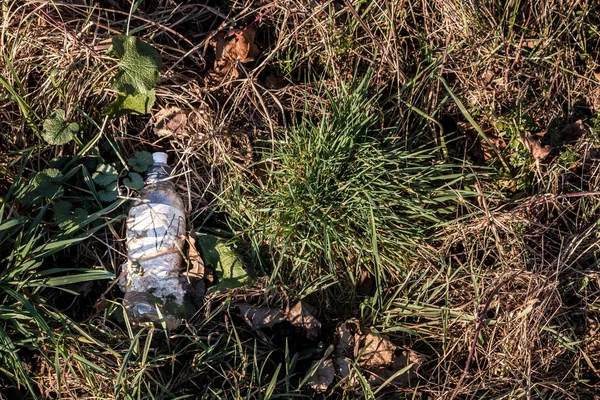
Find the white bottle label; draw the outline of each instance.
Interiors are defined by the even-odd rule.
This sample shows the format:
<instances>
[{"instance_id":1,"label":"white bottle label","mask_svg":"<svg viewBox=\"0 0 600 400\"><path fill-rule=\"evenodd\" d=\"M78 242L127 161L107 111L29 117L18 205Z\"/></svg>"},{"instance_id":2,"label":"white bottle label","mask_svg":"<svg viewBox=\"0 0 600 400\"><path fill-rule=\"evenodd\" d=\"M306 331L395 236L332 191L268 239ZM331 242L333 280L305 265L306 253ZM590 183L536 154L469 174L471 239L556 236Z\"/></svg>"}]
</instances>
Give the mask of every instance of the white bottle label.
<instances>
[{"instance_id":1,"label":"white bottle label","mask_svg":"<svg viewBox=\"0 0 600 400\"><path fill-rule=\"evenodd\" d=\"M183 242L183 236L185 233L185 217L182 210L166 204L160 204L146 203L132 207L129 213L129 217L127 221L127 240L128 254L130 259L139 261L167 253L180 252Z\"/></svg>"}]
</instances>

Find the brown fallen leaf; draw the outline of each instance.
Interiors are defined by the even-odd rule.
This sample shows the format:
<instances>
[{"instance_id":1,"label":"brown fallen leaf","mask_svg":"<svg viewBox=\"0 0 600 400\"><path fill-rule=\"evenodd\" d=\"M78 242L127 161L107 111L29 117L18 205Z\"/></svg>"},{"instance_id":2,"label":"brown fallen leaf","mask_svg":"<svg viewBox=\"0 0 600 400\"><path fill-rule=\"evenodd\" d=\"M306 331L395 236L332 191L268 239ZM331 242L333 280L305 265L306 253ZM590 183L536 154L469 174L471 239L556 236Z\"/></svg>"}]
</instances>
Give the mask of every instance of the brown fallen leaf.
<instances>
[{"instance_id":1,"label":"brown fallen leaf","mask_svg":"<svg viewBox=\"0 0 600 400\"><path fill-rule=\"evenodd\" d=\"M458 121L457 124L457 131L466 138L468 149L473 155L475 158L485 160L483 161L488 161L497 156L495 151L486 140L482 139L476 129L472 125L465 122ZM500 152L506 148L506 143L502 138L497 136L493 132L489 127L488 129L484 129L484 133L489 140Z\"/></svg>"},{"instance_id":2,"label":"brown fallen leaf","mask_svg":"<svg viewBox=\"0 0 600 400\"><path fill-rule=\"evenodd\" d=\"M258 48L255 43L256 30L251 27L246 29L236 29L231 31L225 35L223 32L217 32L209 42L215 53L215 60L214 71L221 75L226 75L230 74L232 78L236 78L240 75L237 67L237 63L247 63L254 60L259 52Z\"/></svg>"},{"instance_id":3,"label":"brown fallen leaf","mask_svg":"<svg viewBox=\"0 0 600 400\"><path fill-rule=\"evenodd\" d=\"M334 361L336 373L343 379L350 375L351 371L350 364L353 362L347 357L341 357L337 356L339 357L334 357Z\"/></svg>"},{"instance_id":4,"label":"brown fallen leaf","mask_svg":"<svg viewBox=\"0 0 600 400\"><path fill-rule=\"evenodd\" d=\"M236 306L240 311L241 314L252 329L253 330L264 328L271 328L276 324L285 320L285 314L279 308L257 307L244 303L237 303Z\"/></svg>"},{"instance_id":5,"label":"brown fallen leaf","mask_svg":"<svg viewBox=\"0 0 600 400\"><path fill-rule=\"evenodd\" d=\"M524 139L524 143L534 159L538 162L542 161L549 155L552 150L552 147L548 145L542 146L540 138L531 135L527 133Z\"/></svg>"},{"instance_id":6,"label":"brown fallen leaf","mask_svg":"<svg viewBox=\"0 0 600 400\"><path fill-rule=\"evenodd\" d=\"M330 358L322 362L317 368L317 369L311 378L310 383L311 388L317 392L320 393L326 392L329 387L333 381L335 373L333 362ZM314 361L313 366L319 362L320 361Z\"/></svg>"},{"instance_id":7,"label":"brown fallen leaf","mask_svg":"<svg viewBox=\"0 0 600 400\"><path fill-rule=\"evenodd\" d=\"M186 240L188 243L188 267L186 271L182 273L182 282L186 291L190 296L195 305L200 308L202 305L202 300L206 292L206 285L204 281L205 275L205 268L204 263L195 245L195 238L194 231L192 228L191 234L187 236Z\"/></svg>"},{"instance_id":8,"label":"brown fallen leaf","mask_svg":"<svg viewBox=\"0 0 600 400\"><path fill-rule=\"evenodd\" d=\"M209 33L209 37L212 33L212 36L209 43L215 53L215 61L223 59L223 50L225 46L226 42L225 37L225 33L220 31L216 32L212 31L214 32Z\"/></svg>"},{"instance_id":9,"label":"brown fallen leaf","mask_svg":"<svg viewBox=\"0 0 600 400\"><path fill-rule=\"evenodd\" d=\"M293 325L298 327L302 327L306 332L306 338L314 340L318 338L320 331L321 327L321 323L315 318L309 310L307 305L300 301L290 310L288 311L287 316L288 321Z\"/></svg>"},{"instance_id":10,"label":"brown fallen leaf","mask_svg":"<svg viewBox=\"0 0 600 400\"><path fill-rule=\"evenodd\" d=\"M341 356L350 355L353 353L354 343L354 338L356 333L361 334L358 320L353 318L344 322L337 327L335 333L335 337L336 341L334 351L336 355Z\"/></svg>"},{"instance_id":11,"label":"brown fallen leaf","mask_svg":"<svg viewBox=\"0 0 600 400\"><path fill-rule=\"evenodd\" d=\"M402 385L406 383L410 380L416 378L416 373L421 364L425 360L423 356L411 350L400 350L397 346L390 342L387 336L367 333L359 339L355 339L355 355L361 368L371 373L368 379L370 384L374 385L378 385L390 378L395 376L392 382L398 385ZM402 374L398 372L405 370Z\"/></svg>"},{"instance_id":12,"label":"brown fallen leaf","mask_svg":"<svg viewBox=\"0 0 600 400\"><path fill-rule=\"evenodd\" d=\"M154 115L154 130L157 135L165 137L170 136L179 136L186 133L186 127L188 122L188 118L187 114L177 107L168 107L162 109Z\"/></svg>"},{"instance_id":13,"label":"brown fallen leaf","mask_svg":"<svg viewBox=\"0 0 600 400\"><path fill-rule=\"evenodd\" d=\"M241 30L237 29L229 32L226 36L229 40L223 51L224 56L245 63L252 61L258 55L259 51L255 44L255 38L256 32L254 28L248 28Z\"/></svg>"},{"instance_id":14,"label":"brown fallen leaf","mask_svg":"<svg viewBox=\"0 0 600 400\"><path fill-rule=\"evenodd\" d=\"M379 385L391 378L391 382L397 385L403 385L416 378L416 374L425 357L418 353L409 349L402 349L392 343L387 336L379 335L361 330L358 320L350 319L341 324L336 328L334 354L333 361L336 372L341 379L345 379L346 390L355 389L360 386L359 380L353 375L352 358L356 361L371 385Z\"/></svg>"},{"instance_id":15,"label":"brown fallen leaf","mask_svg":"<svg viewBox=\"0 0 600 400\"><path fill-rule=\"evenodd\" d=\"M187 272L189 276L192 276L199 279L204 279L205 268L203 260L199 252L196 247L195 241L195 234L191 230L191 234L187 236L188 248L188 252L189 268Z\"/></svg>"},{"instance_id":16,"label":"brown fallen leaf","mask_svg":"<svg viewBox=\"0 0 600 400\"><path fill-rule=\"evenodd\" d=\"M306 338L315 340L318 336L321 328L321 324L312 314L304 303L300 301L292 308L287 313L277 308L271 308L263 306L259 307L253 306L246 303L237 303L236 306L240 311L242 315L253 330L265 328L272 328L275 324L286 321L297 327L303 328Z\"/></svg>"},{"instance_id":17,"label":"brown fallen leaf","mask_svg":"<svg viewBox=\"0 0 600 400\"><path fill-rule=\"evenodd\" d=\"M391 366L394 361L394 354L396 346L390 342L386 336L381 336L370 333L368 333L359 340L355 342L355 357L360 357L359 361L360 367L371 368L379 368L383 366Z\"/></svg>"},{"instance_id":18,"label":"brown fallen leaf","mask_svg":"<svg viewBox=\"0 0 600 400\"><path fill-rule=\"evenodd\" d=\"M354 349L354 342L356 333L360 336L360 325L357 319L352 318L337 326L335 333L335 337L334 356L333 360L336 372L341 379L347 378L351 374L352 370L351 366L352 362L351 357L353 357ZM353 376L345 383L349 387L353 387L358 384L357 377Z\"/></svg>"}]
</instances>

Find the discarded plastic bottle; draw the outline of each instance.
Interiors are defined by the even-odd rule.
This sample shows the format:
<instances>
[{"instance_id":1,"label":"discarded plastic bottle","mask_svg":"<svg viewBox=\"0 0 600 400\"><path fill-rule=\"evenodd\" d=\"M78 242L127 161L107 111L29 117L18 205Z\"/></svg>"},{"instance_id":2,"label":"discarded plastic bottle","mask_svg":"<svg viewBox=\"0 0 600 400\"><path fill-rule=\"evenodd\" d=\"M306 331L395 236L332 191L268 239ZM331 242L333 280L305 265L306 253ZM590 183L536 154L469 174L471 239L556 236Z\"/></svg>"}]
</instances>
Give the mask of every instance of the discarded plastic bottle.
<instances>
[{"instance_id":1,"label":"discarded plastic bottle","mask_svg":"<svg viewBox=\"0 0 600 400\"><path fill-rule=\"evenodd\" d=\"M124 266L126 275L121 285L124 292L124 306L130 319L135 323L152 322L159 326L163 320L170 330L179 326L188 313L185 296L186 292L180 279L180 272L182 265L183 236L186 229L183 202L175 190L174 184L169 179L172 169L167 165L167 153L157 152L152 154L154 163L146 173L145 185L140 194L140 199L135 201L130 210L127 222L127 236L126 240L128 260Z\"/></svg>"}]
</instances>

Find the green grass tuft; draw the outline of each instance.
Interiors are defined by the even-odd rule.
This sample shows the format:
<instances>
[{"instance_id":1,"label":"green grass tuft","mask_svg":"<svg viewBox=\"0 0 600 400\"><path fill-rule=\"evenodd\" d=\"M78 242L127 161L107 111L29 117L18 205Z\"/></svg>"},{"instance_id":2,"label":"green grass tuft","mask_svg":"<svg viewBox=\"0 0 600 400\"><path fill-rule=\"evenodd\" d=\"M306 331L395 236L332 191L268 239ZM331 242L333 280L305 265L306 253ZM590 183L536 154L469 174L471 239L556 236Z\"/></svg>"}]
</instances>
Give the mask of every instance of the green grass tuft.
<instances>
[{"instance_id":1,"label":"green grass tuft","mask_svg":"<svg viewBox=\"0 0 600 400\"><path fill-rule=\"evenodd\" d=\"M299 123L288 131L280 132L281 139L263 142L256 149L259 159L253 166L254 176L233 176L232 189L222 206L237 233L252 241L256 251L266 253L273 262L272 277L280 277L284 282L303 288L324 274L336 275L339 280L355 283L362 270L370 271L379 284L395 284L409 266L408 255L416 255L416 249L433 229L455 218L458 207L475 194L468 186L473 184L473 177L466 167L441 162L436 155L440 153L438 148L407 150L402 139L391 136L379 126L378 97L369 95L370 77L365 77L347 92L327 93L328 101L320 112L321 120L315 120L308 111Z\"/></svg>"}]
</instances>

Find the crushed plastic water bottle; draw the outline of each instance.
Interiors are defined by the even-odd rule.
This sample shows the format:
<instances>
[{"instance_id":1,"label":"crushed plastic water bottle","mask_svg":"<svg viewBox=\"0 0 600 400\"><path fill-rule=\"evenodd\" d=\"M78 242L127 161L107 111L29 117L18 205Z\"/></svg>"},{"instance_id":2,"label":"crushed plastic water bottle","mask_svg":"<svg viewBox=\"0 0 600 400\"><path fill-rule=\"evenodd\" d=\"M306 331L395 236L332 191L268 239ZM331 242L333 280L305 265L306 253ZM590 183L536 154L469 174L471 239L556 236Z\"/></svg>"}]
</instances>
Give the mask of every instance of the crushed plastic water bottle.
<instances>
[{"instance_id":1,"label":"crushed plastic water bottle","mask_svg":"<svg viewBox=\"0 0 600 400\"><path fill-rule=\"evenodd\" d=\"M167 165L167 153L157 152L152 154L154 164L147 170L144 188L140 192L140 199L135 201L130 210L127 222L127 235L126 241L128 260L123 267L126 272L123 281L119 284L124 292L124 306L129 317L134 323L152 322L159 326L163 320L169 329L175 329L189 313L189 306L186 300L186 292L180 274L183 262L183 248L186 225L183 202L175 190L174 184L169 180L172 169Z\"/></svg>"}]
</instances>

